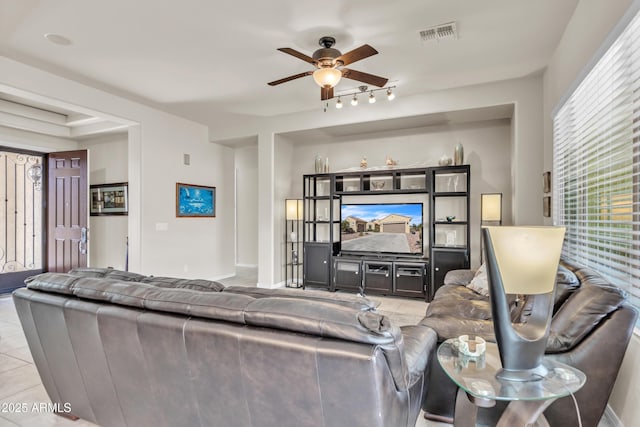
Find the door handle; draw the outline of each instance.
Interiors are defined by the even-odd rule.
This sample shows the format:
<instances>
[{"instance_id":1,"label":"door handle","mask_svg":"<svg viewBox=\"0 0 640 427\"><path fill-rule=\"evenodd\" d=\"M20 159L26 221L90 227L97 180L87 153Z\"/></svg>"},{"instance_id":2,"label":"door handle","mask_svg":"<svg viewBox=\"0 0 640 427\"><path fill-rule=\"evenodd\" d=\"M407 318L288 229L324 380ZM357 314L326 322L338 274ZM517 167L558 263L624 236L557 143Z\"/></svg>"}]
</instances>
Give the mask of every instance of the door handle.
<instances>
[{"instance_id":1,"label":"door handle","mask_svg":"<svg viewBox=\"0 0 640 427\"><path fill-rule=\"evenodd\" d=\"M79 246L79 250L80 254L85 255L87 252L87 230L86 226L81 228L81 233Z\"/></svg>"}]
</instances>

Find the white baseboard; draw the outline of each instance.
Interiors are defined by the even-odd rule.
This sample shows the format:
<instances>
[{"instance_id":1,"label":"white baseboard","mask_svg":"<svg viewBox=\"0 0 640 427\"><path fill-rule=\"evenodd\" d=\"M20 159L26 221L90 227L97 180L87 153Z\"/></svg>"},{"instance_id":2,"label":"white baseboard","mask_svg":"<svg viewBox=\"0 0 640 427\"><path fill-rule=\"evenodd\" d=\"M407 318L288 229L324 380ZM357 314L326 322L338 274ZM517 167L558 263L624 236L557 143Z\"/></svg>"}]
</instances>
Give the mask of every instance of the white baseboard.
<instances>
[{"instance_id":1,"label":"white baseboard","mask_svg":"<svg viewBox=\"0 0 640 427\"><path fill-rule=\"evenodd\" d=\"M270 285L267 285L259 283L257 285L258 288L272 289L279 288L283 288L285 287L285 283L286 282L282 281L281 282Z\"/></svg>"},{"instance_id":2,"label":"white baseboard","mask_svg":"<svg viewBox=\"0 0 640 427\"><path fill-rule=\"evenodd\" d=\"M213 276L215 277L209 279L207 280L216 281L232 277L236 276L235 275L235 273L226 273L228 274L224 274L217 276Z\"/></svg>"},{"instance_id":3,"label":"white baseboard","mask_svg":"<svg viewBox=\"0 0 640 427\"><path fill-rule=\"evenodd\" d=\"M236 267L247 268L256 268L259 266L256 264L245 264L240 263L236 264Z\"/></svg>"},{"instance_id":4,"label":"white baseboard","mask_svg":"<svg viewBox=\"0 0 640 427\"><path fill-rule=\"evenodd\" d=\"M624 427L624 425L617 415L613 410L610 405L607 405L602 419L599 426L606 427Z\"/></svg>"}]
</instances>

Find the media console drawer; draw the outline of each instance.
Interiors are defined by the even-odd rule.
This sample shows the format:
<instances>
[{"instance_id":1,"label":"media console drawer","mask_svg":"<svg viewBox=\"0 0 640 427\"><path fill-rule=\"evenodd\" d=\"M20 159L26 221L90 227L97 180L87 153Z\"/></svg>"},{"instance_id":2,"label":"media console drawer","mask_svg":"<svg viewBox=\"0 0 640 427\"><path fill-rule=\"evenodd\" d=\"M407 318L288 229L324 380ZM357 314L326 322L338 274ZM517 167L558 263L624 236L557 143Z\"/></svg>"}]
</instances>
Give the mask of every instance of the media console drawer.
<instances>
[{"instance_id":1,"label":"media console drawer","mask_svg":"<svg viewBox=\"0 0 640 427\"><path fill-rule=\"evenodd\" d=\"M381 293L388 294L392 293L393 286L392 267L393 263L391 262L364 261L364 272L365 292Z\"/></svg>"},{"instance_id":2,"label":"media console drawer","mask_svg":"<svg viewBox=\"0 0 640 427\"><path fill-rule=\"evenodd\" d=\"M426 271L427 265L423 263L408 263L394 262L394 294L410 296L424 296L426 292Z\"/></svg>"}]
</instances>

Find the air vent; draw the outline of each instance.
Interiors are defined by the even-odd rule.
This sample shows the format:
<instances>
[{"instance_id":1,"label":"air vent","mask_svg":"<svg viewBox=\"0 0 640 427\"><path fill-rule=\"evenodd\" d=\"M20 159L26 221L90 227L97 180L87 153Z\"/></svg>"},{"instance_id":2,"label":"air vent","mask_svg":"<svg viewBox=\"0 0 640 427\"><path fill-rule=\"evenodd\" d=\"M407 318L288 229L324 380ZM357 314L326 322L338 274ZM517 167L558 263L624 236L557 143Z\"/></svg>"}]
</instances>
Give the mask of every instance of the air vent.
<instances>
[{"instance_id":1,"label":"air vent","mask_svg":"<svg viewBox=\"0 0 640 427\"><path fill-rule=\"evenodd\" d=\"M457 39L458 37L457 30L455 21L449 23L443 24L420 31L420 36L422 41L425 42L436 40L437 41L447 39Z\"/></svg>"}]
</instances>

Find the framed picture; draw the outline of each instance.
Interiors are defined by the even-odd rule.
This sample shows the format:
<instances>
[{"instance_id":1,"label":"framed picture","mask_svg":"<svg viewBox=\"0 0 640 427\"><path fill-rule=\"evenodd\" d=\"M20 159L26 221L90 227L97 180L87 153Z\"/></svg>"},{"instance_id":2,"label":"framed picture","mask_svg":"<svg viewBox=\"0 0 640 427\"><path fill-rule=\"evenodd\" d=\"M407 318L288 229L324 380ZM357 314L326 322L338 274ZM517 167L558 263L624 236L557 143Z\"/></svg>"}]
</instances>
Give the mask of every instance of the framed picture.
<instances>
[{"instance_id":1,"label":"framed picture","mask_svg":"<svg viewBox=\"0 0 640 427\"><path fill-rule=\"evenodd\" d=\"M94 216L109 215L128 215L128 183L123 183L104 184L94 185L90 185L90 215Z\"/></svg>"},{"instance_id":2,"label":"framed picture","mask_svg":"<svg viewBox=\"0 0 640 427\"><path fill-rule=\"evenodd\" d=\"M543 192L548 194L551 190L551 171L547 171L543 173Z\"/></svg>"},{"instance_id":3,"label":"framed picture","mask_svg":"<svg viewBox=\"0 0 640 427\"><path fill-rule=\"evenodd\" d=\"M543 216L546 217L550 217L551 215L551 197L549 196L544 196L543 199Z\"/></svg>"},{"instance_id":4,"label":"framed picture","mask_svg":"<svg viewBox=\"0 0 640 427\"><path fill-rule=\"evenodd\" d=\"M176 217L215 217L215 187L210 187L180 183L176 183Z\"/></svg>"}]
</instances>

